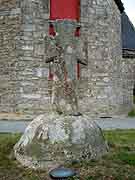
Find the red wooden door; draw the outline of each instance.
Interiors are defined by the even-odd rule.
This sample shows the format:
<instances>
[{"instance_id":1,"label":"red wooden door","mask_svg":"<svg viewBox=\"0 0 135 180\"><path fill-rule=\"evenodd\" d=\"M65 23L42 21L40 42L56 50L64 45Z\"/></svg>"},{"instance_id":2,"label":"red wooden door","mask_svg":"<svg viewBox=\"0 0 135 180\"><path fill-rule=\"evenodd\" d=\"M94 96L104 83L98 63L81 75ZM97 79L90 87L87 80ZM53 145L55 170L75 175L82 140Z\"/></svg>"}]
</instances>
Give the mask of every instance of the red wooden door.
<instances>
[{"instance_id":1,"label":"red wooden door","mask_svg":"<svg viewBox=\"0 0 135 180\"><path fill-rule=\"evenodd\" d=\"M64 19L79 20L80 16L80 0L50 0L50 19L53 20L60 19Z\"/></svg>"}]
</instances>

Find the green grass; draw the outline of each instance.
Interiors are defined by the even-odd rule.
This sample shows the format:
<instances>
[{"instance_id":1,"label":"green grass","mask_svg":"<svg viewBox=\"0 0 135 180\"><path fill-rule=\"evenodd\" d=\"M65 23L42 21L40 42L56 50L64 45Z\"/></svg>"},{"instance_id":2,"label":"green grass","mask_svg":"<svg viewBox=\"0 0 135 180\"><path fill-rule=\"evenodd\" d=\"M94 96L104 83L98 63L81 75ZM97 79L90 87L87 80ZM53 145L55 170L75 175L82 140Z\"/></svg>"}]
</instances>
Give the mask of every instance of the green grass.
<instances>
[{"instance_id":1,"label":"green grass","mask_svg":"<svg viewBox=\"0 0 135 180\"><path fill-rule=\"evenodd\" d=\"M129 117L135 117L135 109L132 109L128 114Z\"/></svg>"},{"instance_id":2,"label":"green grass","mask_svg":"<svg viewBox=\"0 0 135 180\"><path fill-rule=\"evenodd\" d=\"M135 108L131 110L128 114L129 117L135 117ZM135 106L135 96L133 96L133 102Z\"/></svg>"},{"instance_id":3,"label":"green grass","mask_svg":"<svg viewBox=\"0 0 135 180\"><path fill-rule=\"evenodd\" d=\"M75 169L79 172L80 180L135 180L135 130L118 130L114 131L105 131L104 134L110 148L109 149L109 153L100 160L98 161L81 162L80 164L68 164L68 167L71 167ZM0 180L49 180L48 176L47 178L47 173L42 171L36 171L21 167L21 166L15 159L13 155L13 147L15 144L19 139L21 135L19 134L0 134Z\"/></svg>"},{"instance_id":4,"label":"green grass","mask_svg":"<svg viewBox=\"0 0 135 180\"><path fill-rule=\"evenodd\" d=\"M135 94L133 97L133 102L135 105Z\"/></svg>"}]
</instances>

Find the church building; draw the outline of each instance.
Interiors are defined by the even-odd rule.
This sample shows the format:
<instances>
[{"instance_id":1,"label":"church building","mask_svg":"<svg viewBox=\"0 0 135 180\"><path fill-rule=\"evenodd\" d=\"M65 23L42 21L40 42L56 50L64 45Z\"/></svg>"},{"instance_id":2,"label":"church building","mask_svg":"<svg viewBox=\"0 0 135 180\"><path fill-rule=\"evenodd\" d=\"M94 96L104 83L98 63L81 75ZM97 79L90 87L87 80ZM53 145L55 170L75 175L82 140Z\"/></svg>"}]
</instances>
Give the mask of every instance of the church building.
<instances>
[{"instance_id":1,"label":"church building","mask_svg":"<svg viewBox=\"0 0 135 180\"><path fill-rule=\"evenodd\" d=\"M121 0L54 0L1 0L0 3L0 113L14 113L26 116L34 116L49 111L50 107L51 85L52 81L49 77L49 64L45 62L46 52L46 47L45 38L49 33L49 28L50 16L52 21L60 17L67 17L71 19L75 17L81 26L80 34L81 42L86 54L87 64L81 64L79 69L78 88L79 105L82 112L84 112L90 115L103 116L110 116L123 114L127 114L131 109L133 105L133 92L135 81L135 29L129 19L124 10L123 4ZM60 12L56 10L60 8Z\"/></svg>"}]
</instances>

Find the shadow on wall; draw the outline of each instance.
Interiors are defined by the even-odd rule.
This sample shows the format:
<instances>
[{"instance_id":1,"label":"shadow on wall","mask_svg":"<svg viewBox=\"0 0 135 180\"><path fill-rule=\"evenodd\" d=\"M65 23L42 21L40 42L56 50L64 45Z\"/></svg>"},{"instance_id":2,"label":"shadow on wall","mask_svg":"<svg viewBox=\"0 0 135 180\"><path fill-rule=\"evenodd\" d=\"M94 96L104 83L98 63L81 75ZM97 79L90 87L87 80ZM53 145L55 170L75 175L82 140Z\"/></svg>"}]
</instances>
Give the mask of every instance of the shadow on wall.
<instances>
[{"instance_id":1,"label":"shadow on wall","mask_svg":"<svg viewBox=\"0 0 135 180\"><path fill-rule=\"evenodd\" d=\"M135 105L135 82L134 82L133 95L133 102Z\"/></svg>"},{"instance_id":2,"label":"shadow on wall","mask_svg":"<svg viewBox=\"0 0 135 180\"><path fill-rule=\"evenodd\" d=\"M133 108L128 114L129 117L135 117L135 83L134 81L133 94L133 101L134 107Z\"/></svg>"}]
</instances>

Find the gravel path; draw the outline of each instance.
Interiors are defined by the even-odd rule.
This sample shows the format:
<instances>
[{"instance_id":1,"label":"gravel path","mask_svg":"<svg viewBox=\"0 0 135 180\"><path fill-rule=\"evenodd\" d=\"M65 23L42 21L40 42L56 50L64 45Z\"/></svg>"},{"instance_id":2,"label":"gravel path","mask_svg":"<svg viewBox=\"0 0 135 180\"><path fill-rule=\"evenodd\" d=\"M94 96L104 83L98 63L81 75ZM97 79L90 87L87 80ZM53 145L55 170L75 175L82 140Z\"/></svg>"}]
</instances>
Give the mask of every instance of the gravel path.
<instances>
[{"instance_id":1,"label":"gravel path","mask_svg":"<svg viewBox=\"0 0 135 180\"><path fill-rule=\"evenodd\" d=\"M24 132L25 129L29 123L28 121L15 121L9 122L11 121L7 121L3 120L5 121L0 121L0 132L3 133L7 133L5 132L9 133L7 132L11 133L15 133Z\"/></svg>"},{"instance_id":2,"label":"gravel path","mask_svg":"<svg viewBox=\"0 0 135 180\"><path fill-rule=\"evenodd\" d=\"M135 129L135 118L105 118L99 119L101 118L93 120L101 127L101 128L105 130L118 129ZM25 128L27 127L30 122L28 121L8 121L2 120L4 121L0 121L0 132L3 133L10 132L8 133L13 133L24 132Z\"/></svg>"},{"instance_id":3,"label":"gravel path","mask_svg":"<svg viewBox=\"0 0 135 180\"><path fill-rule=\"evenodd\" d=\"M98 119L94 121L103 129L106 130L121 129L135 129L135 118L121 118L123 119L116 118L113 118L109 119Z\"/></svg>"}]
</instances>

